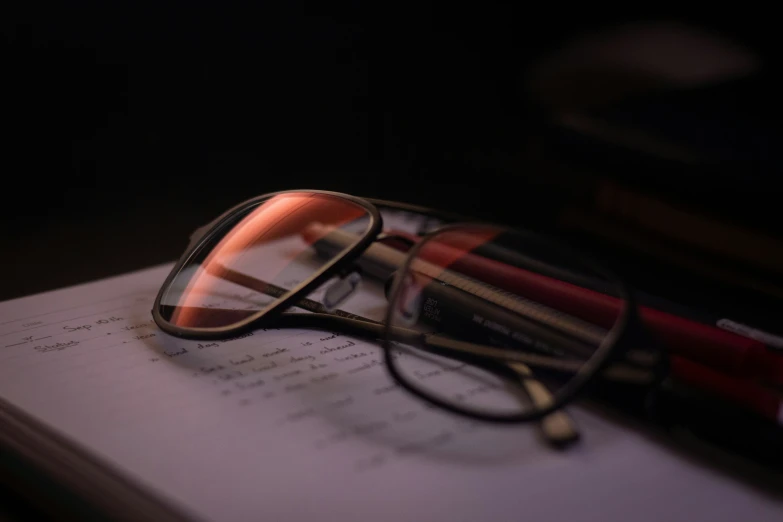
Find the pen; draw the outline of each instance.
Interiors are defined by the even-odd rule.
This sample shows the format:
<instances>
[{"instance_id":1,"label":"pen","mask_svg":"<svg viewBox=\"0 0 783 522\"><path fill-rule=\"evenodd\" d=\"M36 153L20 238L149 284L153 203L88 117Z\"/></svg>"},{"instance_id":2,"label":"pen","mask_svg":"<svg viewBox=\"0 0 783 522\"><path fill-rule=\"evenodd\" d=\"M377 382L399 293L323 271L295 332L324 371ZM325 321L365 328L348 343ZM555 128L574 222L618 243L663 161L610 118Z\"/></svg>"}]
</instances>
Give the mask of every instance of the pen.
<instances>
[{"instance_id":1,"label":"pen","mask_svg":"<svg viewBox=\"0 0 783 522\"><path fill-rule=\"evenodd\" d=\"M781 398L773 390L737 376L731 376L689 359L683 354L671 356L672 363L670 368L673 378L745 407L776 423L781 423ZM474 299L455 288L438 285L432 285L438 292L437 296L428 295L423 304L424 311L422 319L437 322L452 332L457 331L467 335L474 331L471 319L472 313L491 306L479 299ZM375 243L368 248L358 261L363 271L384 282L398 269L405 260L406 254L380 243ZM336 229L325 230L316 225L304 234L318 252L328 255L353 239L350 233ZM586 341L600 339L605 335L590 325L552 310L558 328ZM494 275L507 278L516 275L496 268ZM501 314L492 315L501 324L509 324L509 320ZM531 302L532 310L520 310L523 314L536 312L535 303ZM437 306L429 306L427 298L437 302ZM552 350L552 346L542 346L543 351ZM582 345L573 350L584 350L586 346ZM524 274L539 276L523 270ZM545 287L543 294L551 289ZM542 282L535 278L533 282ZM507 287L509 281L503 281ZM732 335L725 332L719 334Z\"/></svg>"},{"instance_id":2,"label":"pen","mask_svg":"<svg viewBox=\"0 0 783 522\"><path fill-rule=\"evenodd\" d=\"M783 470L783 429L780 422L734 402L722 400L700 387L673 379L667 379L653 390L631 388L603 380L595 383L582 403L588 407L593 404L602 410L607 409L661 426L673 440L682 442L703 454L706 442L739 455L771 469ZM710 448L709 459L715 458ZM695 446L691 446L690 442L695 442Z\"/></svg>"},{"instance_id":3,"label":"pen","mask_svg":"<svg viewBox=\"0 0 783 522\"><path fill-rule=\"evenodd\" d=\"M574 316L609 328L614 322L623 303L618 298L587 288L527 270L511 264L471 253L469 249L478 248L481 238L475 237L472 243L453 247L440 243L421 252L422 257L429 261L512 291L522 293L545 305L554 307ZM762 380L773 386L783 385L783 356L758 340L646 306L639 306L639 314L642 322L670 351L733 375ZM416 240L415 236L406 235L409 239Z\"/></svg>"},{"instance_id":4,"label":"pen","mask_svg":"<svg viewBox=\"0 0 783 522\"><path fill-rule=\"evenodd\" d=\"M769 348L773 348L783 353L783 336L766 331L761 327L748 325L746 321L729 319L726 315L686 306L661 297L652 295L636 288L635 295L642 306L667 313L674 316L705 324L752 339L762 342ZM498 246L485 243L481 244L475 240L459 246L462 248L471 248L475 245L471 253L520 268L524 266L530 267L536 264L532 259L521 254ZM420 240L421 236L404 231L390 230L386 233L397 241L386 241L395 248L407 251L410 246ZM576 282L588 289L601 291L601 282L584 276L578 276L572 272L566 274L565 280ZM490 242L494 237L487 236L483 238ZM561 268L560 272L562 276L566 271Z\"/></svg>"},{"instance_id":5,"label":"pen","mask_svg":"<svg viewBox=\"0 0 783 522\"><path fill-rule=\"evenodd\" d=\"M671 376L678 382L696 389L708 391L727 401L744 406L761 416L779 425L783 425L783 393L774 391L749 380L728 375L679 356L674 355L669 358Z\"/></svg>"},{"instance_id":6,"label":"pen","mask_svg":"<svg viewBox=\"0 0 783 522\"><path fill-rule=\"evenodd\" d=\"M593 305L593 299L610 298L617 302L611 304L619 309L619 300L591 290L550 278L465 252L462 248L449 249L446 245L438 244L420 253L424 258L441 266L448 266L460 272L476 276L507 288L514 285L508 281L525 277L541 284L541 288L536 288L536 298L550 305L557 305L562 308L563 302L550 294L560 291L560 297L571 298L573 303L585 307ZM672 377L678 381L700 389L709 391L722 398L742 405L778 424L783 423L783 411L781 394L747 379L742 379L716 371L707 366L681 356L670 356L670 369ZM740 348L757 342L705 325L650 308L643 307L640 314L647 325L663 331L662 340L687 353L694 341L705 348L704 356L709 358L716 339L721 343L718 348L724 347L726 343L735 342ZM597 320L607 320L596 314L589 318ZM569 312L579 314L580 310L570 308ZM531 284L521 289L529 293ZM402 235L395 231L389 231L389 235ZM460 245L467 250L473 245ZM752 377L759 375L751 368ZM568 285L558 289L557 283ZM769 353L772 358L780 357L775 354ZM579 302L572 298L584 298ZM416 239L408 236L411 241Z\"/></svg>"},{"instance_id":7,"label":"pen","mask_svg":"<svg viewBox=\"0 0 783 522\"><path fill-rule=\"evenodd\" d=\"M636 288L635 294L640 303L649 308L669 313L674 316L713 326L719 329L737 334L744 337L757 340L771 348L775 348L783 355L783 336L764 331L761 327L754 327L739 321L729 319L725 315L707 311L702 308L697 309L656 296L651 295ZM477 245L474 237L467 236L462 238L463 242L470 239L466 247L475 246L471 253L505 263L512 266L531 268L535 266L531 258L524 256L520 253L503 248L494 242L489 241L495 238L488 237L486 243ZM581 275L577 283L593 290L601 290L600 282ZM398 233L408 241L416 241L416 237L410 234ZM777 324L776 321L770 324L768 319L768 327L774 328L771 324ZM735 310L729 313L730 316L737 312L735 304ZM757 323L752 318L749 323ZM566 276L563 280L570 280ZM545 271L539 272L546 275ZM573 272L569 277L574 277Z\"/></svg>"}]
</instances>

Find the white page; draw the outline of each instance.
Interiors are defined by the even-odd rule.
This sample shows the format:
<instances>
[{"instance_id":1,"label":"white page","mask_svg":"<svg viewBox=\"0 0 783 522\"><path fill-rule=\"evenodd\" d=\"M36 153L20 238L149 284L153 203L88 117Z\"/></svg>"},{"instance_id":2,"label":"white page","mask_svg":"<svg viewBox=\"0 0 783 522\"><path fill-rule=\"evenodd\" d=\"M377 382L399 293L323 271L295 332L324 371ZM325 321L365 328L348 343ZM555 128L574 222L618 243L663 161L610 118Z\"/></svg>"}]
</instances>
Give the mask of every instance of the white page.
<instances>
[{"instance_id":1,"label":"white page","mask_svg":"<svg viewBox=\"0 0 783 522\"><path fill-rule=\"evenodd\" d=\"M584 436L579 446L559 453L543 445L531 426L497 427L473 424L429 408L391 384L377 346L347 336L308 330L268 330L226 342L183 341L163 334L151 321L151 303L170 266L163 266L120 277L0 304L0 397L17 406L147 486L205 520L364 520L535 521L782 520L783 503L752 487L678 455L638 433L575 407L570 408ZM369 293L351 304L380 314L384 302L381 295Z\"/></svg>"}]
</instances>

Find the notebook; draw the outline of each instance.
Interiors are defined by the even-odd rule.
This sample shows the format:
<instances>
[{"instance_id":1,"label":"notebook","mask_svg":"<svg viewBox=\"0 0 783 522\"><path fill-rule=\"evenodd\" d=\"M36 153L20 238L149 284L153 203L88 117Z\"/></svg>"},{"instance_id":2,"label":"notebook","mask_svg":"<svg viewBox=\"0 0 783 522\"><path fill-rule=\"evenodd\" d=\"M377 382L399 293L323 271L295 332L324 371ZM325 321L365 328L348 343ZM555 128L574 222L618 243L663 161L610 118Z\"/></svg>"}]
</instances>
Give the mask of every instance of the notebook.
<instances>
[{"instance_id":1,"label":"notebook","mask_svg":"<svg viewBox=\"0 0 783 522\"><path fill-rule=\"evenodd\" d=\"M783 516L783 498L684 455L643 430L579 405L568 408L583 434L579 445L558 452L542 443L534 426L496 426L473 422L432 408L395 385L384 370L379 345L336 332L269 328L222 341L191 341L172 338L155 327L150 312L155 295L172 265L164 265L82 285L0 303L0 443L111 520L286 521L517 521L522 520L675 521L780 521ZM377 317L383 312L384 297L367 292L342 308ZM47 486L33 494L47 500Z\"/></svg>"}]
</instances>

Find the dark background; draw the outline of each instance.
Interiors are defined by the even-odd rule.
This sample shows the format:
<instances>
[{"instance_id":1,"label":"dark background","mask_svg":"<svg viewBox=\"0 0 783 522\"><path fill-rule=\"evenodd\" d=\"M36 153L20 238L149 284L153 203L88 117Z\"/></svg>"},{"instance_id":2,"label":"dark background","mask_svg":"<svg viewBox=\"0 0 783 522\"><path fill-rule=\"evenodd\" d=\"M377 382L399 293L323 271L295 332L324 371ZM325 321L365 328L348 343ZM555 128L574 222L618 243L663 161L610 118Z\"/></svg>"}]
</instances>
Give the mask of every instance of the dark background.
<instances>
[{"instance_id":1,"label":"dark background","mask_svg":"<svg viewBox=\"0 0 783 522\"><path fill-rule=\"evenodd\" d=\"M776 67L774 16L684 8L666 12L622 12L612 8L532 10L526 5L482 2L480 7L391 4L296 2L202 2L110 3L77 1L61 3L20 2L2 17L3 96L2 192L3 275L0 298L10 298L171 260L181 252L188 232L243 199L279 189L318 188L428 204L533 227L546 219L547 200L523 188L527 173L540 167L523 153L526 141L538 134L542 109L524 90L531 63L577 36L629 22L667 20L701 27L747 46ZM594 92L605 86L588 82L567 87Z\"/></svg>"},{"instance_id":2,"label":"dark background","mask_svg":"<svg viewBox=\"0 0 783 522\"><path fill-rule=\"evenodd\" d=\"M540 10L527 3L482 2L464 8L453 5L347 2L186 2L126 3L73 1L60 3L21 2L2 8L0 50L3 66L2 139L0 163L0 229L2 249L0 299L8 299L174 260L185 246L189 232L244 199L275 190L313 188L420 203L543 230L557 194L526 185L530 173L563 159L528 154L550 106L530 97L525 86L535 62L572 39L627 23L663 20L698 27L745 46L763 62L763 80L732 100L739 107L777 118L778 18L770 13L680 5L670 11L617 11L617 7L550 5ZM567 98L608 95L617 84L590 79L562 86ZM730 220L766 208L776 216L776 207L748 202L722 207ZM687 198L707 205L715 195L709 190L687 190ZM760 193L775 201L775 176Z\"/></svg>"}]
</instances>

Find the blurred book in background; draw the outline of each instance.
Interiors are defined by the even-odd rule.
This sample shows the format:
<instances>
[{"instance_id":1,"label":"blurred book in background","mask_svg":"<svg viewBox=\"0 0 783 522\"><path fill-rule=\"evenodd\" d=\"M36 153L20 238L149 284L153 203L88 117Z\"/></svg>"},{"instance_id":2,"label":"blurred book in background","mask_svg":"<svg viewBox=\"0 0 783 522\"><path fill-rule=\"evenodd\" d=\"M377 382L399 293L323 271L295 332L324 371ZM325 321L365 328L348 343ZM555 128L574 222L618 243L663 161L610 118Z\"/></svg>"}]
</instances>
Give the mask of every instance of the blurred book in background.
<instances>
[{"instance_id":1,"label":"blurred book in background","mask_svg":"<svg viewBox=\"0 0 783 522\"><path fill-rule=\"evenodd\" d=\"M777 99L779 84L760 57L733 41L684 24L649 23L608 29L583 37L546 57L532 71L526 83L529 101L540 110L542 126L516 156L519 161L503 160L529 192L551 201L552 228L609 256L645 291L715 314L723 314L779 331L775 314L783 298L783 222L779 218L779 178L783 165L778 152L783 144L782 111Z\"/></svg>"}]
</instances>

